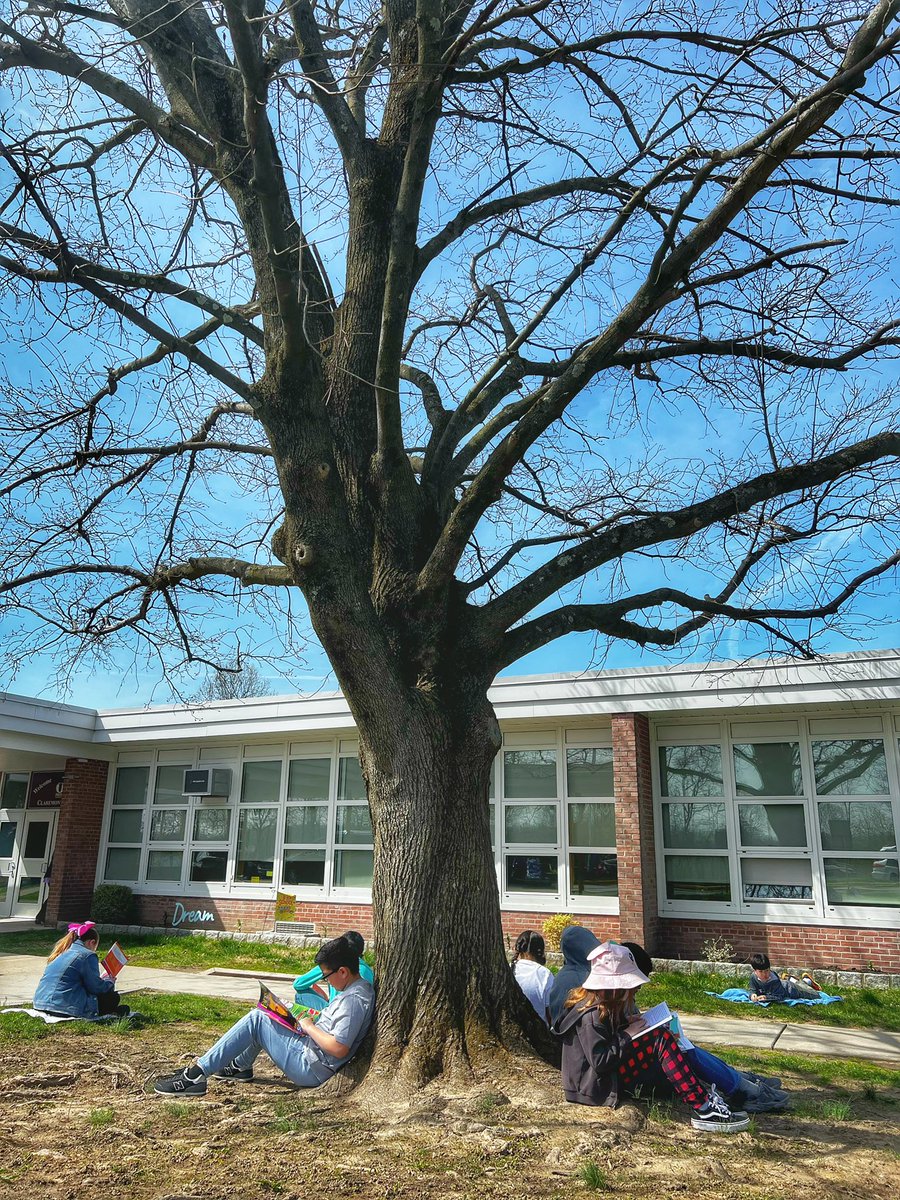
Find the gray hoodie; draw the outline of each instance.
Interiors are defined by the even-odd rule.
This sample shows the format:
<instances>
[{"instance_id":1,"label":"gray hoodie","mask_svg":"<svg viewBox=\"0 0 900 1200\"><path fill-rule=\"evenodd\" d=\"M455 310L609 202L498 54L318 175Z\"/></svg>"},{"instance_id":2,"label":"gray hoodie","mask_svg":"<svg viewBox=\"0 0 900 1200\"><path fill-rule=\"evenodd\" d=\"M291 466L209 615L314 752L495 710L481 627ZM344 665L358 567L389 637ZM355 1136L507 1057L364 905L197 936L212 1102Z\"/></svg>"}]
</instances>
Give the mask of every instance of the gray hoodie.
<instances>
[{"instance_id":1,"label":"gray hoodie","mask_svg":"<svg viewBox=\"0 0 900 1200\"><path fill-rule=\"evenodd\" d=\"M561 935L560 948L564 958L564 965L557 974L551 990L549 1004L552 1020L556 1022L561 1012L566 998L572 989L582 986L590 971L587 955L600 944L599 939L585 927L574 925L566 928Z\"/></svg>"}]
</instances>

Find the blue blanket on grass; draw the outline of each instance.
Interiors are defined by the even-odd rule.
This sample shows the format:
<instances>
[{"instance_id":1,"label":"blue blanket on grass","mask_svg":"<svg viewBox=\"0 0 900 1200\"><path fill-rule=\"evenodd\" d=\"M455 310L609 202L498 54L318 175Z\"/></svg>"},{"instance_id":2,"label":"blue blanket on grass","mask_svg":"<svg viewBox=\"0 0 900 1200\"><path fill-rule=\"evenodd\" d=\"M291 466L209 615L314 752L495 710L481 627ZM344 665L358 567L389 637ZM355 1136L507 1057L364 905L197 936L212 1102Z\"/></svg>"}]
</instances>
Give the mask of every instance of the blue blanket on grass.
<instances>
[{"instance_id":1,"label":"blue blanket on grass","mask_svg":"<svg viewBox=\"0 0 900 1200\"><path fill-rule=\"evenodd\" d=\"M726 1001L738 1003L756 1003L758 1007L769 1007L771 1002L751 1002L749 990L741 988L729 988L720 993L707 991L706 994ZM806 1006L825 1005L843 1001L841 996L830 996L822 991L816 999L797 998L776 1002L790 1006Z\"/></svg>"}]
</instances>

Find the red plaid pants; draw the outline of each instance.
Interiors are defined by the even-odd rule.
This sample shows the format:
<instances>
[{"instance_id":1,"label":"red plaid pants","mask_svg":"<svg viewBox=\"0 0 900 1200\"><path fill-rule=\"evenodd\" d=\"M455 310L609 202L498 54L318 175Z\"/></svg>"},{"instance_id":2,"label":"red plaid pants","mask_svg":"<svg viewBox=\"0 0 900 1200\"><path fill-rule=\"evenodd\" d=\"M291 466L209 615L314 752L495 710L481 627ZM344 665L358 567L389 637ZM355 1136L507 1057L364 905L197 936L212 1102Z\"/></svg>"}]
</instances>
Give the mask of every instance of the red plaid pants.
<instances>
[{"instance_id":1,"label":"red plaid pants","mask_svg":"<svg viewBox=\"0 0 900 1200\"><path fill-rule=\"evenodd\" d=\"M671 1085L679 1099L695 1109L699 1109L707 1098L707 1088L698 1080L678 1046L676 1039L668 1029L661 1028L635 1040L618 1066L618 1074L625 1087L630 1089L640 1082L661 1082L663 1078Z\"/></svg>"}]
</instances>

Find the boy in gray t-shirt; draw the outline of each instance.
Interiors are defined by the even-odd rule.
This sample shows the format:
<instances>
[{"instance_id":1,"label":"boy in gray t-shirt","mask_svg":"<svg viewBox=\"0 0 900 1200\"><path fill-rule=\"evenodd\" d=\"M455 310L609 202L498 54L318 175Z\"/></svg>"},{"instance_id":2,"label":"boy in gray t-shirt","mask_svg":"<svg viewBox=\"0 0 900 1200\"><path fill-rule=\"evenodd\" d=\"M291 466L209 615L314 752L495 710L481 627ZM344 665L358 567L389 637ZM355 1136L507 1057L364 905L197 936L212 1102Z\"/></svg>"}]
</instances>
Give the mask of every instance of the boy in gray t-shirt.
<instances>
[{"instance_id":1,"label":"boy in gray t-shirt","mask_svg":"<svg viewBox=\"0 0 900 1200\"><path fill-rule=\"evenodd\" d=\"M295 1031L258 1008L254 1009L228 1030L211 1049L193 1064L173 1076L160 1078L155 1085L155 1092L169 1095L196 1096L206 1094L208 1076L245 1081L253 1079L253 1063L263 1049L293 1083L301 1087L317 1087L324 1083L356 1052L369 1029L374 1012L374 989L359 973L359 955L343 936L324 944L314 960L322 968L322 981L328 981L337 993L314 1022L310 1017L301 1019Z\"/></svg>"}]
</instances>

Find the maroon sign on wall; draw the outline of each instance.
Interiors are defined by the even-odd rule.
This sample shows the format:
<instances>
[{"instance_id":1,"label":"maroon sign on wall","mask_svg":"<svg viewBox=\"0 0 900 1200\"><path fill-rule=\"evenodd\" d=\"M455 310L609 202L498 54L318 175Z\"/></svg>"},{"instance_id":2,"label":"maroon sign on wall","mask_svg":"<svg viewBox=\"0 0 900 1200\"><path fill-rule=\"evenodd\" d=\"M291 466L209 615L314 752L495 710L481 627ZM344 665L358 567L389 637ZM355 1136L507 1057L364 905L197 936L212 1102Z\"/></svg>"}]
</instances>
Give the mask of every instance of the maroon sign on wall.
<instances>
[{"instance_id":1,"label":"maroon sign on wall","mask_svg":"<svg viewBox=\"0 0 900 1200\"><path fill-rule=\"evenodd\" d=\"M39 809L58 808L61 803L64 776L64 772L31 772L27 800L27 809Z\"/></svg>"}]
</instances>

